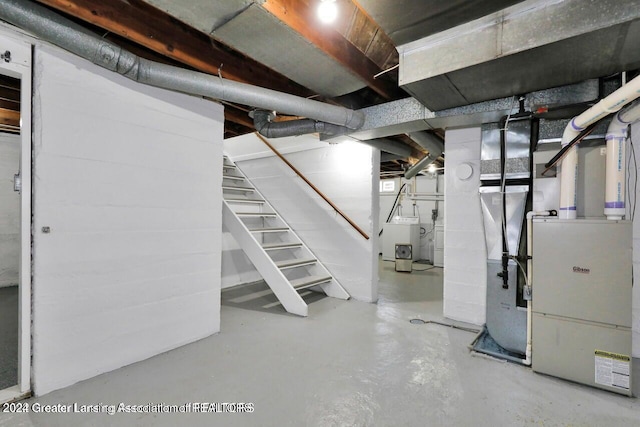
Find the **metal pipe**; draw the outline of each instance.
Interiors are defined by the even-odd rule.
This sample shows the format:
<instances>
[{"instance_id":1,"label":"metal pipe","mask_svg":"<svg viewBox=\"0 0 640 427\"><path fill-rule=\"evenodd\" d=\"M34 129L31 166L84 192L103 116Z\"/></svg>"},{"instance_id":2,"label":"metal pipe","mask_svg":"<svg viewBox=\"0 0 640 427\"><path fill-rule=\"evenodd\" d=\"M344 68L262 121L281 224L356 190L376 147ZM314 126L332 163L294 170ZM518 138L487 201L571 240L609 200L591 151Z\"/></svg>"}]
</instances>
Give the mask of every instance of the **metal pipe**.
<instances>
[{"instance_id":1,"label":"metal pipe","mask_svg":"<svg viewBox=\"0 0 640 427\"><path fill-rule=\"evenodd\" d=\"M0 18L43 39L90 61L97 65L118 73L137 82L157 87L256 107L304 117L353 129L359 129L364 124L364 113L268 89L224 79L220 77L184 69L147 60L131 53L112 43L91 33L81 26L35 3L22 0L1 0L0 5Z\"/></svg>"},{"instance_id":2,"label":"metal pipe","mask_svg":"<svg viewBox=\"0 0 640 427\"><path fill-rule=\"evenodd\" d=\"M426 150L433 160L437 159L438 157L442 155L444 148L444 142L434 134L424 131L418 132L412 132L407 134L411 139L419 145Z\"/></svg>"},{"instance_id":3,"label":"metal pipe","mask_svg":"<svg viewBox=\"0 0 640 427\"><path fill-rule=\"evenodd\" d=\"M277 122L272 121L276 118L275 112L263 110L255 110L250 113L253 119L255 129L262 135L268 138L276 138L303 135L313 133L318 133L330 135L334 135L346 133L350 130L346 127L308 119L293 120Z\"/></svg>"},{"instance_id":4,"label":"metal pipe","mask_svg":"<svg viewBox=\"0 0 640 427\"><path fill-rule=\"evenodd\" d=\"M369 145L382 151L400 156L404 158L411 156L412 152L412 148L401 142L385 138L381 138L377 139L357 141Z\"/></svg>"},{"instance_id":5,"label":"metal pipe","mask_svg":"<svg viewBox=\"0 0 640 427\"><path fill-rule=\"evenodd\" d=\"M430 155L432 154L428 154L425 156L405 172L404 177L406 179L411 179L429 165L435 161L435 158Z\"/></svg>"}]
</instances>

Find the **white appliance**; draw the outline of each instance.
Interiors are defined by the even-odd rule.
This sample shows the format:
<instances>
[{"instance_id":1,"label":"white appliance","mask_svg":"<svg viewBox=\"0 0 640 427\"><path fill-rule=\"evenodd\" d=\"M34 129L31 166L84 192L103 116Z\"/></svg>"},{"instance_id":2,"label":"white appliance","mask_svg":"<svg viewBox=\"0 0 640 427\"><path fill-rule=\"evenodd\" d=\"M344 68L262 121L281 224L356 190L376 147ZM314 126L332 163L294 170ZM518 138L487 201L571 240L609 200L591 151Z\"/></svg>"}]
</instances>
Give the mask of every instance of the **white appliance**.
<instances>
[{"instance_id":1,"label":"white appliance","mask_svg":"<svg viewBox=\"0 0 640 427\"><path fill-rule=\"evenodd\" d=\"M437 267L444 267L444 225L441 223L436 223L434 231L434 254L432 264Z\"/></svg>"},{"instance_id":2,"label":"white appliance","mask_svg":"<svg viewBox=\"0 0 640 427\"><path fill-rule=\"evenodd\" d=\"M412 254L412 245L405 243L400 243L395 245L395 271L400 272L412 272L413 255Z\"/></svg>"},{"instance_id":3,"label":"white appliance","mask_svg":"<svg viewBox=\"0 0 640 427\"><path fill-rule=\"evenodd\" d=\"M395 261L395 245L399 243L407 243L412 245L412 260L416 260L420 259L420 223L388 223L384 224L382 238L383 260L388 261Z\"/></svg>"},{"instance_id":4,"label":"white appliance","mask_svg":"<svg viewBox=\"0 0 640 427\"><path fill-rule=\"evenodd\" d=\"M533 280L532 367L535 371L630 396L632 392L632 224L628 221L598 220L533 219Z\"/></svg>"}]
</instances>

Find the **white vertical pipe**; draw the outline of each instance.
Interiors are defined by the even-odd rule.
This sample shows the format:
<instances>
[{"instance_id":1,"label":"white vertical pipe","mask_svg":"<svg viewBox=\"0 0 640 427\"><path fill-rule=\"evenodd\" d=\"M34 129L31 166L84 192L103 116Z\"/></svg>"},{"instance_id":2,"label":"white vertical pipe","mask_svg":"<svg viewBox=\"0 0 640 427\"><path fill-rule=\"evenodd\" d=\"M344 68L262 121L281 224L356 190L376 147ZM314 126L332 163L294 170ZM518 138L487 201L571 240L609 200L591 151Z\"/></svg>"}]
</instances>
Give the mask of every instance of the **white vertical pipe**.
<instances>
[{"instance_id":1,"label":"white vertical pipe","mask_svg":"<svg viewBox=\"0 0 640 427\"><path fill-rule=\"evenodd\" d=\"M636 77L627 84L623 86L584 112L572 119L565 129L562 140L562 146L565 146L589 125L596 122L611 113L617 112L625 105L634 100L640 97L640 77ZM565 158L562 162L560 170L560 180L561 184L560 193L560 206L559 217L565 219L574 219L577 215L576 198L577 176L578 161L577 160L577 145L570 150Z\"/></svg>"},{"instance_id":2,"label":"white vertical pipe","mask_svg":"<svg viewBox=\"0 0 640 427\"><path fill-rule=\"evenodd\" d=\"M562 219L575 219L577 216L577 188L578 160L577 145L576 145L568 151L560 166L559 177L560 175L560 202L559 217ZM576 130L570 127L572 122L567 127L564 132L562 142L563 147L577 136L581 130Z\"/></svg>"},{"instance_id":3,"label":"white vertical pipe","mask_svg":"<svg viewBox=\"0 0 640 427\"><path fill-rule=\"evenodd\" d=\"M613 118L609 126L606 137L607 144L606 151L606 169L605 200L604 213L609 220L621 220L625 214L625 176L626 172L625 157L625 150L627 131L629 125L640 119L640 103L636 103L623 111L618 112Z\"/></svg>"},{"instance_id":4,"label":"white vertical pipe","mask_svg":"<svg viewBox=\"0 0 640 427\"><path fill-rule=\"evenodd\" d=\"M533 216L551 216L551 211L543 211L539 212L531 211L526 214L527 234L527 264L526 283L530 290L532 290L533 278L533 262L532 258L533 244ZM531 298L527 302L527 321L526 342L525 359L522 364L531 365L532 361L532 309Z\"/></svg>"}]
</instances>

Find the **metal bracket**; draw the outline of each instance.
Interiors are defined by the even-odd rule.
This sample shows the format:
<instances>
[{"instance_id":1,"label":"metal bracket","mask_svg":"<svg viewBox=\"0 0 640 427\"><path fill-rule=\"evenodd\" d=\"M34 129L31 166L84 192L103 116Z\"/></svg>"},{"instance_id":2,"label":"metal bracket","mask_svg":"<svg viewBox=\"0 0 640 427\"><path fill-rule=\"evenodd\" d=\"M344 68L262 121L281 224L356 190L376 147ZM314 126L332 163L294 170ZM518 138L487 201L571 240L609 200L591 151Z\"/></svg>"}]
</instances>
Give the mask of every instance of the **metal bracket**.
<instances>
[{"instance_id":1,"label":"metal bracket","mask_svg":"<svg viewBox=\"0 0 640 427\"><path fill-rule=\"evenodd\" d=\"M14 191L20 193L22 185L21 176L20 172L16 173L18 174L14 174Z\"/></svg>"},{"instance_id":2,"label":"metal bracket","mask_svg":"<svg viewBox=\"0 0 640 427\"><path fill-rule=\"evenodd\" d=\"M5 53L0 54L0 59L3 60L8 63L11 62L11 52L7 50L7 51L3 52Z\"/></svg>"}]
</instances>

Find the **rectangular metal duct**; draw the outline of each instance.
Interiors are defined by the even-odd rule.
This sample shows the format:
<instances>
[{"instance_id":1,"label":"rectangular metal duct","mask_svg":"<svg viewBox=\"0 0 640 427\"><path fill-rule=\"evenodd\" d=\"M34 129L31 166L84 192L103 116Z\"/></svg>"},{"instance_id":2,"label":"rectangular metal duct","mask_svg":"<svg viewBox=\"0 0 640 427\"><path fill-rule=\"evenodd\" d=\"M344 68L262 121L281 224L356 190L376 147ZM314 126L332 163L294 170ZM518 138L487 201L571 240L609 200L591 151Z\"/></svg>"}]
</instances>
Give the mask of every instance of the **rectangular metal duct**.
<instances>
[{"instance_id":1,"label":"rectangular metal duct","mask_svg":"<svg viewBox=\"0 0 640 427\"><path fill-rule=\"evenodd\" d=\"M515 4L524 0L449 0L445 1L439 0L358 0L359 5L376 21L397 46L437 33L473 20Z\"/></svg>"},{"instance_id":2,"label":"rectangular metal duct","mask_svg":"<svg viewBox=\"0 0 640 427\"><path fill-rule=\"evenodd\" d=\"M210 34L214 29L224 24L250 5L257 2L253 0L226 0L222 1L200 0L142 0L145 2L163 11L194 28L206 34ZM257 3L263 3L263 0Z\"/></svg>"},{"instance_id":3,"label":"rectangular metal duct","mask_svg":"<svg viewBox=\"0 0 640 427\"><path fill-rule=\"evenodd\" d=\"M260 6L265 1L234 0L213 2L205 0L144 0L189 25L199 30L294 81L324 96L334 97L353 92L366 87L366 83L297 32Z\"/></svg>"},{"instance_id":4,"label":"rectangular metal duct","mask_svg":"<svg viewBox=\"0 0 640 427\"><path fill-rule=\"evenodd\" d=\"M226 24L214 31L212 35L217 39L248 56L262 63L298 83L326 96L335 97L358 90L366 86L364 82L307 40L301 35L264 9L256 5L252 5Z\"/></svg>"},{"instance_id":5,"label":"rectangular metal duct","mask_svg":"<svg viewBox=\"0 0 640 427\"><path fill-rule=\"evenodd\" d=\"M530 175L530 160L529 151L531 140L531 123L528 119L510 122L505 133L505 149L506 153L505 169L506 179L528 178ZM499 123L482 124L482 139L480 175L482 180L489 180L500 179L501 173L501 161L500 157L501 147L501 127Z\"/></svg>"},{"instance_id":6,"label":"rectangular metal duct","mask_svg":"<svg viewBox=\"0 0 640 427\"><path fill-rule=\"evenodd\" d=\"M437 110L563 85L598 77L640 66L640 0L529 0L488 16L399 47L400 59L399 81L401 86L430 109Z\"/></svg>"}]
</instances>

